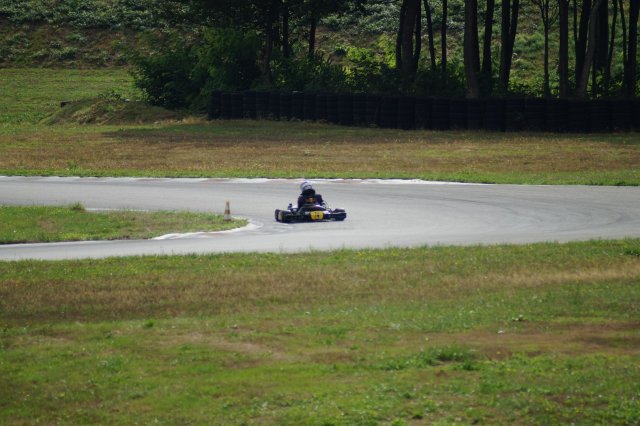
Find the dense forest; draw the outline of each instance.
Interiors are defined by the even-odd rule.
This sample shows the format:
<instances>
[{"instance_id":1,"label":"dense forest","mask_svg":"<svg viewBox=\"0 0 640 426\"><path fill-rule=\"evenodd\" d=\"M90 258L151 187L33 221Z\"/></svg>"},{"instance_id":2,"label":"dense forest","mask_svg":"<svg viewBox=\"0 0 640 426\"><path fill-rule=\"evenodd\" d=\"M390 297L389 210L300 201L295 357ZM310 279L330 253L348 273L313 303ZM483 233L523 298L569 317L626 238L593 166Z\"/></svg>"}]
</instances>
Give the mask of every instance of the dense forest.
<instances>
[{"instance_id":1,"label":"dense forest","mask_svg":"<svg viewBox=\"0 0 640 426\"><path fill-rule=\"evenodd\" d=\"M147 93L151 102L170 107L186 107L201 104L203 95L214 89L233 90L276 88L295 90L319 90L465 96L469 98L516 95L528 95L569 98L630 97L638 95L637 34L640 0L371 0L140 0L0 0L0 62L5 66L130 66L138 85Z\"/></svg>"}]
</instances>

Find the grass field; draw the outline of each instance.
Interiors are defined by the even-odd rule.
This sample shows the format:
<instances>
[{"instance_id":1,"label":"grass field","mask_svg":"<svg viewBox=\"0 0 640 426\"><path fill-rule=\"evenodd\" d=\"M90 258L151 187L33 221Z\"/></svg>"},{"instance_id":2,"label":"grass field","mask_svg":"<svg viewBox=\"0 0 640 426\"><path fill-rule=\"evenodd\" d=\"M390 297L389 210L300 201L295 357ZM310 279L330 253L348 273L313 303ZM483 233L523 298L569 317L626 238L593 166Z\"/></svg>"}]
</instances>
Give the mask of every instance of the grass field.
<instances>
[{"instance_id":1,"label":"grass field","mask_svg":"<svg viewBox=\"0 0 640 426\"><path fill-rule=\"evenodd\" d=\"M640 240L610 242L455 248L398 249L286 255L252 254L49 262L26 261L0 264L0 424L34 423L367 425L472 424L637 424L640 420Z\"/></svg>"},{"instance_id":2,"label":"grass field","mask_svg":"<svg viewBox=\"0 0 640 426\"><path fill-rule=\"evenodd\" d=\"M221 231L235 228L246 224L245 220L224 221L223 216L214 214L183 212L151 212L129 211L87 212L79 203L65 207L27 206L22 207L12 206L0 206L0 244L68 241L131 239L144 239L177 232Z\"/></svg>"},{"instance_id":3,"label":"grass field","mask_svg":"<svg viewBox=\"0 0 640 426\"><path fill-rule=\"evenodd\" d=\"M562 244L338 251L325 253L263 254L122 258L101 260L0 262L0 424L236 424L319 425L588 424L631 425L640 424L640 239ZM116 94L136 98L125 70L0 70L0 101L0 174L174 176L396 177L511 183L577 183L639 185L640 139L637 134L595 135L552 135L405 131L353 128L294 122L207 122L199 118L143 124L43 124L43 120L58 110L60 101ZM27 224L25 233L38 228Z\"/></svg>"},{"instance_id":4,"label":"grass field","mask_svg":"<svg viewBox=\"0 0 640 426\"><path fill-rule=\"evenodd\" d=\"M0 168L0 175L150 176L272 177L417 178L433 180L505 183L554 184L640 185L640 136L636 133L605 135L561 135L451 131L447 132L351 128L316 123L251 121L208 121L197 117L142 125L126 124L96 125L63 124L45 125L40 121L59 109L59 101L94 97L111 91L134 99L137 95L125 70L78 71L77 70L0 70L0 79L14 82L0 90Z\"/></svg>"}]
</instances>

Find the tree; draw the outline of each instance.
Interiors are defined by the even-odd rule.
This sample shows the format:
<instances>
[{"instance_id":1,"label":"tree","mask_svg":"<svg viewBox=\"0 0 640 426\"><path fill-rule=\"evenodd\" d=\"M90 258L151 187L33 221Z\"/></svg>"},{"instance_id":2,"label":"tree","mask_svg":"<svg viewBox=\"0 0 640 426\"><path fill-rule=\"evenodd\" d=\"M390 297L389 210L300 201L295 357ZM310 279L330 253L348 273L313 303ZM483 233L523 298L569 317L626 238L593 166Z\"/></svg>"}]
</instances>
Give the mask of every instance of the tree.
<instances>
[{"instance_id":1,"label":"tree","mask_svg":"<svg viewBox=\"0 0 640 426\"><path fill-rule=\"evenodd\" d=\"M635 97L637 84L637 54L638 32L638 20L640 12L640 0L629 0L629 15L627 47L626 60L624 68L624 80L625 94L630 97Z\"/></svg>"},{"instance_id":2,"label":"tree","mask_svg":"<svg viewBox=\"0 0 640 426\"><path fill-rule=\"evenodd\" d=\"M533 2L538 8L543 26L544 38L544 66L543 89L544 97L550 97L549 69L549 34L550 28L555 22L558 16L558 9L557 5L551 5L551 0L533 0Z\"/></svg>"},{"instance_id":3,"label":"tree","mask_svg":"<svg viewBox=\"0 0 640 426\"><path fill-rule=\"evenodd\" d=\"M569 93L569 67L568 40L569 26L568 22L569 8L569 0L558 0L559 26L559 41L558 64L559 88L559 94L561 98L566 98Z\"/></svg>"},{"instance_id":4,"label":"tree","mask_svg":"<svg viewBox=\"0 0 640 426\"><path fill-rule=\"evenodd\" d=\"M478 79L479 63L478 38L477 25L477 0L465 0L465 14L464 37L464 67L467 84L467 98L478 98L480 92Z\"/></svg>"},{"instance_id":5,"label":"tree","mask_svg":"<svg viewBox=\"0 0 640 426\"><path fill-rule=\"evenodd\" d=\"M436 68L435 48L434 43L434 37L432 19L432 14L430 6L428 0L424 0L424 6L427 22L427 36L430 56L430 60L431 68L432 72L435 72Z\"/></svg>"},{"instance_id":6,"label":"tree","mask_svg":"<svg viewBox=\"0 0 640 426\"><path fill-rule=\"evenodd\" d=\"M501 38L502 47L501 48L501 53L499 75L499 88L502 94L506 93L508 89L511 66L516 33L520 6L519 0L513 0L513 5L510 0L502 0Z\"/></svg>"},{"instance_id":7,"label":"tree","mask_svg":"<svg viewBox=\"0 0 640 426\"><path fill-rule=\"evenodd\" d=\"M493 24L495 5L495 0L487 0L486 5L483 42L483 53L481 73L481 85L485 95L490 95L493 87L492 76L493 71L492 66L491 46L493 29Z\"/></svg>"},{"instance_id":8,"label":"tree","mask_svg":"<svg viewBox=\"0 0 640 426\"><path fill-rule=\"evenodd\" d=\"M364 3L364 0L349 1L331 0L306 0L303 5L303 9L307 11L307 22L309 27L308 40L308 53L309 57L313 57L315 55L316 43L316 35L318 22L320 18L330 13L341 12L346 12L351 8L359 6Z\"/></svg>"},{"instance_id":9,"label":"tree","mask_svg":"<svg viewBox=\"0 0 640 426\"><path fill-rule=\"evenodd\" d=\"M575 69L574 69L576 85L577 85L581 78L581 74L584 67L588 34L589 30L589 18L592 6L591 0L583 0L578 25L577 0L574 0L574 37L575 59Z\"/></svg>"},{"instance_id":10,"label":"tree","mask_svg":"<svg viewBox=\"0 0 640 426\"><path fill-rule=\"evenodd\" d=\"M604 92L605 96L609 96L609 92L611 77L611 67L613 58L613 54L615 47L615 43L616 29L618 14L618 2L615 0L613 0L613 19L611 25L611 33L610 42L608 50L609 53L607 59L604 75Z\"/></svg>"},{"instance_id":11,"label":"tree","mask_svg":"<svg viewBox=\"0 0 640 426\"><path fill-rule=\"evenodd\" d=\"M598 9L603 0L596 0L596 2L590 13L588 20L589 23L588 28L588 44L583 61L582 67L576 87L576 97L580 99L586 96L587 85L589 76L589 71L595 58L596 44L596 35L598 19Z\"/></svg>"},{"instance_id":12,"label":"tree","mask_svg":"<svg viewBox=\"0 0 640 426\"><path fill-rule=\"evenodd\" d=\"M441 36L441 75L441 79L444 87L446 88L447 84L447 30L448 8L448 0L442 0L442 13Z\"/></svg>"},{"instance_id":13,"label":"tree","mask_svg":"<svg viewBox=\"0 0 640 426\"><path fill-rule=\"evenodd\" d=\"M420 0L403 0L400 13L400 21L396 46L396 66L401 74L402 84L404 89L408 89L413 82L417 69L420 52L421 4Z\"/></svg>"}]
</instances>

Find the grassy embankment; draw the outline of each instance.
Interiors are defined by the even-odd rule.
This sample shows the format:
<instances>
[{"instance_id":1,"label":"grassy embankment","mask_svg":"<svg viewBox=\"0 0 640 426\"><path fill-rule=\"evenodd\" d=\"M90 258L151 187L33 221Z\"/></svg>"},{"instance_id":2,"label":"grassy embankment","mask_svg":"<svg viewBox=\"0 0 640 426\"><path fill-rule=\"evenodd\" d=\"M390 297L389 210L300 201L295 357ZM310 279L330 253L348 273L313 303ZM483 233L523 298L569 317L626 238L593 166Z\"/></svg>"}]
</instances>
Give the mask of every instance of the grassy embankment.
<instances>
[{"instance_id":1,"label":"grassy embankment","mask_svg":"<svg viewBox=\"0 0 640 426\"><path fill-rule=\"evenodd\" d=\"M176 232L218 231L231 229L247 224L245 220L224 221L223 216L214 214L183 212L151 212L129 211L88 212L80 203L65 207L28 206L24 207L0 205L0 244L15 243L96 240L131 239L149 238Z\"/></svg>"},{"instance_id":2,"label":"grassy embankment","mask_svg":"<svg viewBox=\"0 0 640 426\"><path fill-rule=\"evenodd\" d=\"M640 240L630 241L459 248L399 249L300 254L226 255L48 262L25 261L0 264L0 423L100 423L344 425L493 424L638 424L640 420Z\"/></svg>"},{"instance_id":3,"label":"grassy embankment","mask_svg":"<svg viewBox=\"0 0 640 426\"><path fill-rule=\"evenodd\" d=\"M113 90L127 97L136 97L125 70L78 71L60 70L28 70L0 69L0 79L13 82L0 88L0 174L22 175L127 176L199 176L400 178L477 182L546 184L640 185L640 138L637 133L605 135L561 135L452 131L448 132L412 131L341 127L315 123L252 121L208 122L199 118L153 123L156 112L145 115L144 109L130 113L147 124L117 123L99 125L71 123L50 125L40 123L45 117L59 110L59 102L96 96ZM91 118L109 123L108 105L82 110L74 120L91 123Z\"/></svg>"}]
</instances>

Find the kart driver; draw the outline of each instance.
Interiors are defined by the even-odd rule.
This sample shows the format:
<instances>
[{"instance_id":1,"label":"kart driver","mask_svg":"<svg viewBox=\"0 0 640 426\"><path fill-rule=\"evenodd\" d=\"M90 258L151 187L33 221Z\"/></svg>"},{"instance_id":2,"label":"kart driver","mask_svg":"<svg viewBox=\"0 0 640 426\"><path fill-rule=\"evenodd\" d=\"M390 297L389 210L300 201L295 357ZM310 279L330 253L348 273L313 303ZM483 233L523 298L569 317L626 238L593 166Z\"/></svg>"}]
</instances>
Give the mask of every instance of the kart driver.
<instances>
[{"instance_id":1,"label":"kart driver","mask_svg":"<svg viewBox=\"0 0 640 426\"><path fill-rule=\"evenodd\" d=\"M324 206L325 204L321 195L316 193L315 189L312 187L311 183L305 180L300 185L301 193L298 199L298 208L300 208L305 204L315 204Z\"/></svg>"}]
</instances>

